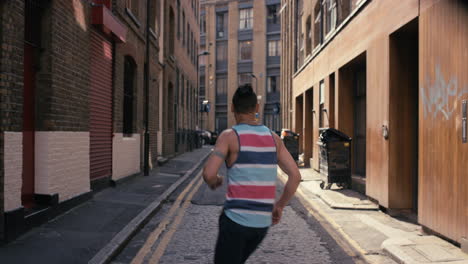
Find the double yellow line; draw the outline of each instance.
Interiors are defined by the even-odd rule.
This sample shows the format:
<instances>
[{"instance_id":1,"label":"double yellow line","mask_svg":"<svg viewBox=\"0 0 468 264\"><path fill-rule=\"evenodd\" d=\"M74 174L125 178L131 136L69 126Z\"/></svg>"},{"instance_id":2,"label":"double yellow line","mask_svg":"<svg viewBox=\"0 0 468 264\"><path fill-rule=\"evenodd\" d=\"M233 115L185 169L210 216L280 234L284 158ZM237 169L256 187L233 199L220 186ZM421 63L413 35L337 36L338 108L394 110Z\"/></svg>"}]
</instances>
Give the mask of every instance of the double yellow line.
<instances>
[{"instance_id":1,"label":"double yellow line","mask_svg":"<svg viewBox=\"0 0 468 264\"><path fill-rule=\"evenodd\" d=\"M158 226L149 236L132 261L131 264L142 264L147 256L149 256L149 260L148 263L154 264L159 262L174 234L180 224L193 197L202 184L201 170L189 184L179 195L174 202L169 211ZM154 251L151 250L158 240L164 231L166 231L160 240Z\"/></svg>"}]
</instances>

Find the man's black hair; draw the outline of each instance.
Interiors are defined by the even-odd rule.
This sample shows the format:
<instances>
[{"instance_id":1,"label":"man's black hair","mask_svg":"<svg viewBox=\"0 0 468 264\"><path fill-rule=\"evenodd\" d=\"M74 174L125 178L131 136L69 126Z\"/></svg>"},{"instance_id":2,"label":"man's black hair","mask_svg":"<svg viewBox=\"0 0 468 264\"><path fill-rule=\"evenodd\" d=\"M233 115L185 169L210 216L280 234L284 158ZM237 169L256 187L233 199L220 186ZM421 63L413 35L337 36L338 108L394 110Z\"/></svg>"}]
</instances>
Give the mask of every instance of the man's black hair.
<instances>
[{"instance_id":1,"label":"man's black hair","mask_svg":"<svg viewBox=\"0 0 468 264\"><path fill-rule=\"evenodd\" d=\"M237 113L251 113L255 111L255 108L257 104L257 97L250 84L246 84L239 86L234 95L232 99L232 102L234 106L234 111Z\"/></svg>"}]
</instances>

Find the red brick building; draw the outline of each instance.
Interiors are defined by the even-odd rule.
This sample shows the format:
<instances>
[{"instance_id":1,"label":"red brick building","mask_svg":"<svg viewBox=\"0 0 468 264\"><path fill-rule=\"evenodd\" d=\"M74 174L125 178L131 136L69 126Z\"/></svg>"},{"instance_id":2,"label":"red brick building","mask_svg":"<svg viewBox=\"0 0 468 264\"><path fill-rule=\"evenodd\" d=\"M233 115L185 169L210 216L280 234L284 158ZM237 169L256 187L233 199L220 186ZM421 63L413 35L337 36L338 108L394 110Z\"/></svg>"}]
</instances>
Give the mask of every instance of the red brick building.
<instances>
[{"instance_id":1,"label":"red brick building","mask_svg":"<svg viewBox=\"0 0 468 264\"><path fill-rule=\"evenodd\" d=\"M160 115L160 130L159 139L161 143L159 151L160 155L170 157L182 152L190 150L193 143L193 134L198 124L197 120L198 106L196 102L197 95L198 53L200 31L199 8L199 0L165 0L160 2L162 13L161 24L164 25L162 34L160 59L161 63L164 67L161 78L160 103L162 111Z\"/></svg>"},{"instance_id":2,"label":"red brick building","mask_svg":"<svg viewBox=\"0 0 468 264\"><path fill-rule=\"evenodd\" d=\"M0 2L0 231L0 239L10 240L36 224L91 197L92 192L128 176L140 173L156 165L158 154L158 133L163 127L161 102L165 95L159 88L163 81L164 67L160 60L160 47L163 42L163 1L120 1L102 0L86 1L12 0ZM196 72L191 72L189 76L195 81Z\"/></svg>"}]
</instances>

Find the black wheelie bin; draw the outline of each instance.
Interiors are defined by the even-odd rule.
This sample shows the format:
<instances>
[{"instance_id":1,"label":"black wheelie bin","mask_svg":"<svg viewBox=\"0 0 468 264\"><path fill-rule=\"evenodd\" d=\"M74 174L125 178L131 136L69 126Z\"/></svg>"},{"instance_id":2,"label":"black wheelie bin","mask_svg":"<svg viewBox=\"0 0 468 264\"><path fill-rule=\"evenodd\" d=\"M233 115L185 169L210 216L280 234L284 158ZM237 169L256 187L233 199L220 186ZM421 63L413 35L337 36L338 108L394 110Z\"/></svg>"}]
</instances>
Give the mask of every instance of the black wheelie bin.
<instances>
[{"instance_id":1,"label":"black wheelie bin","mask_svg":"<svg viewBox=\"0 0 468 264\"><path fill-rule=\"evenodd\" d=\"M321 189L330 189L333 183L334 183L343 188L351 188L351 138L342 132L332 128L320 129L320 135L319 140L317 143L320 148L320 154L319 158L320 164L320 173L326 177L326 181L322 181L320 185Z\"/></svg>"}]
</instances>

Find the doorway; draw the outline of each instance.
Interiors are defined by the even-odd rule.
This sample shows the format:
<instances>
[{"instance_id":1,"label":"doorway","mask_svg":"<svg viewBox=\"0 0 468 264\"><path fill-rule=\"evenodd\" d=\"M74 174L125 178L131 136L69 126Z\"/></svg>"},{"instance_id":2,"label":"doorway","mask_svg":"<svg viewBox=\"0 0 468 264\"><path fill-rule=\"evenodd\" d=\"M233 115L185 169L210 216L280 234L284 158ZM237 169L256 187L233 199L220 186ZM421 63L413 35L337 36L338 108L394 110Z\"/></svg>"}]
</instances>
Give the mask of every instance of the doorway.
<instances>
[{"instance_id":1,"label":"doorway","mask_svg":"<svg viewBox=\"0 0 468 264\"><path fill-rule=\"evenodd\" d=\"M303 123L303 116L304 118L303 111L303 95L299 95L301 96L296 97L295 112L295 125L294 132L299 134L299 153L303 153L304 149L304 141L305 131Z\"/></svg>"},{"instance_id":2,"label":"doorway","mask_svg":"<svg viewBox=\"0 0 468 264\"><path fill-rule=\"evenodd\" d=\"M353 74L354 85L353 83L354 97L354 140L353 138L354 144L354 174L361 177L366 177L366 108L366 66L365 61L355 66L356 67Z\"/></svg>"},{"instance_id":3,"label":"doorway","mask_svg":"<svg viewBox=\"0 0 468 264\"><path fill-rule=\"evenodd\" d=\"M418 203L418 172L419 110L419 96L418 87L419 60L418 53L419 49L418 36L418 20L415 19L402 27L390 35L390 122L392 133L390 140L390 163L389 167L390 171L390 207L398 209L411 209L413 213L417 213Z\"/></svg>"},{"instance_id":4,"label":"doorway","mask_svg":"<svg viewBox=\"0 0 468 264\"><path fill-rule=\"evenodd\" d=\"M310 161L313 157L314 132L313 117L313 106L314 108L313 100L313 88L309 88L305 93L304 108L304 149L304 166L311 166Z\"/></svg>"}]
</instances>

